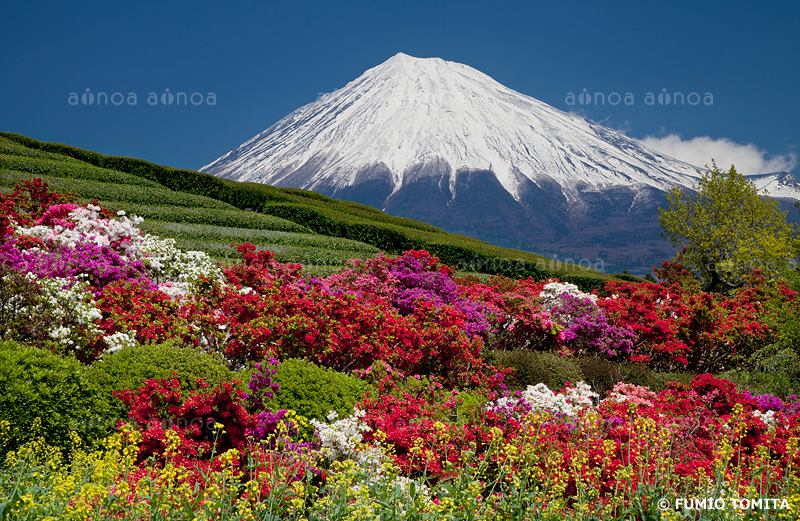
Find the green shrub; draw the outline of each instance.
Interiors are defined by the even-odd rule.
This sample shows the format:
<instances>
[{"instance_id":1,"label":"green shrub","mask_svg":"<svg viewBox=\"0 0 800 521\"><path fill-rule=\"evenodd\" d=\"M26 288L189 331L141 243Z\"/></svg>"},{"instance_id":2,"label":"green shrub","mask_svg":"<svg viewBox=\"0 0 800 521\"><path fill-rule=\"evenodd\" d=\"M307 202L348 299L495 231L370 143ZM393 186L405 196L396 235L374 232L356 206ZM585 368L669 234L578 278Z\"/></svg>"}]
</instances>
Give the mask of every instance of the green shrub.
<instances>
[{"instance_id":1,"label":"green shrub","mask_svg":"<svg viewBox=\"0 0 800 521\"><path fill-rule=\"evenodd\" d=\"M65 178L80 179L121 184L137 185L161 188L157 183L132 175L96 167L72 160L66 161L8 155L0 155L0 169L10 170L27 173L36 176L51 176Z\"/></svg>"},{"instance_id":2,"label":"green shrub","mask_svg":"<svg viewBox=\"0 0 800 521\"><path fill-rule=\"evenodd\" d=\"M487 396L479 391L460 391L455 401L456 405L455 414L455 418L449 418L449 420L464 424L470 421L475 421L480 417L484 407L488 401Z\"/></svg>"},{"instance_id":3,"label":"green shrub","mask_svg":"<svg viewBox=\"0 0 800 521\"><path fill-rule=\"evenodd\" d=\"M237 379L250 379L230 371L222 361L193 347L180 345L174 342L166 342L162 344L145 345L123 348L91 366L88 371L88 378L101 389L101 396L108 404L111 412L110 423L115 424L118 419L127 419L127 411L123 403L113 396L113 392L128 389L137 389L146 380L154 378L161 379L173 378L173 372L179 380L184 391L196 390L199 386L196 379L201 378L208 384L213 385Z\"/></svg>"},{"instance_id":4,"label":"green shrub","mask_svg":"<svg viewBox=\"0 0 800 521\"><path fill-rule=\"evenodd\" d=\"M292 409L305 418L324 420L330 411L336 411L340 417L349 416L353 411L354 405L368 392L373 389L370 385L356 378L328 369L319 367L312 363L301 359L291 359L282 362L278 365L276 373L271 380L279 385L279 389L269 404L273 410Z\"/></svg>"},{"instance_id":5,"label":"green shrub","mask_svg":"<svg viewBox=\"0 0 800 521\"><path fill-rule=\"evenodd\" d=\"M49 175L38 175L10 170L0 170L0 185L11 187L36 177L41 178L54 190L60 192L74 192L78 197L87 200L98 199L146 204L172 205L176 206L233 209L233 207L223 202L210 198L187 193L172 191L167 189L135 185L109 183L80 179L74 179Z\"/></svg>"},{"instance_id":6,"label":"green shrub","mask_svg":"<svg viewBox=\"0 0 800 521\"><path fill-rule=\"evenodd\" d=\"M670 382L688 383L697 375L693 373L671 372L655 372L640 364L614 362L601 358L586 357L576 359L584 376L584 380L600 395L601 399L606 397L609 391L619 382L623 382L648 387L655 392L659 392L667 387Z\"/></svg>"},{"instance_id":7,"label":"green shrub","mask_svg":"<svg viewBox=\"0 0 800 521\"><path fill-rule=\"evenodd\" d=\"M602 358L587 357L585 358L578 358L577 362L581 369L584 375L584 380L603 398L607 395L608 391L612 390L615 384L619 382L625 381L625 372L622 365Z\"/></svg>"},{"instance_id":8,"label":"green shrub","mask_svg":"<svg viewBox=\"0 0 800 521\"><path fill-rule=\"evenodd\" d=\"M11 430L9 439L0 439L0 456L42 435L49 444L60 449L68 455L72 446L70 431L76 431L86 447L94 447L109 431L105 428L108 411L106 401L101 398L97 386L89 379L84 366L73 358L62 357L51 352L10 341L0 341L0 421L9 421Z\"/></svg>"},{"instance_id":9,"label":"green shrub","mask_svg":"<svg viewBox=\"0 0 800 521\"><path fill-rule=\"evenodd\" d=\"M684 383L688 384L697 374L689 372L656 372L641 364L627 363L619 364L620 374L623 382L647 387L657 393L667 388L667 384L673 382Z\"/></svg>"},{"instance_id":10,"label":"green shrub","mask_svg":"<svg viewBox=\"0 0 800 521\"><path fill-rule=\"evenodd\" d=\"M509 390L523 390L528 386L544 382L550 389L557 390L563 388L566 382L575 382L584 380L580 367L576 364L574 359L547 352L535 352L527 350L515 350L513 351L491 351L487 356L487 362L497 366L514 369L513 374L509 375L504 381Z\"/></svg>"},{"instance_id":11,"label":"green shrub","mask_svg":"<svg viewBox=\"0 0 800 521\"><path fill-rule=\"evenodd\" d=\"M787 346L777 343L764 347L751 356L747 367L733 370L724 373L720 376L731 381L755 394L773 394L782 398L795 394L800 394L800 356L793 346Z\"/></svg>"},{"instance_id":12,"label":"green shrub","mask_svg":"<svg viewBox=\"0 0 800 521\"><path fill-rule=\"evenodd\" d=\"M220 209L210 212L205 208L192 208L150 204L146 205L127 202L125 203L101 200L100 205L114 211L123 210L130 215L137 215L146 219L176 223L187 223L262 230L270 230L301 233L313 233L311 230L293 222L273 216L239 210L228 210Z\"/></svg>"},{"instance_id":13,"label":"green shrub","mask_svg":"<svg viewBox=\"0 0 800 521\"><path fill-rule=\"evenodd\" d=\"M784 348L790 348L800 355L800 302L788 299L775 299L767 304L770 309L768 317L768 324L776 337L774 351ZM754 362L763 361L773 355L769 351L765 351L762 355L755 357Z\"/></svg>"}]
</instances>

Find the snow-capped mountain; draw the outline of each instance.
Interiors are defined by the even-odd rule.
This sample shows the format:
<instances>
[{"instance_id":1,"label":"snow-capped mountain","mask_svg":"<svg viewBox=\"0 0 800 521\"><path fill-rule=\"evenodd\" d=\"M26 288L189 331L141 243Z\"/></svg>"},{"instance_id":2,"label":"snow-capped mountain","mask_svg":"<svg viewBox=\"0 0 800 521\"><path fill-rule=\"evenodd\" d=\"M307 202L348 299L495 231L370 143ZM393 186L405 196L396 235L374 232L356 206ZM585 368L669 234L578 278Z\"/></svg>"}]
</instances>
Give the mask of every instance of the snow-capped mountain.
<instances>
[{"instance_id":1,"label":"snow-capped mountain","mask_svg":"<svg viewBox=\"0 0 800 521\"><path fill-rule=\"evenodd\" d=\"M625 243L659 241L657 232L653 238L654 209L663 202L663 193L673 185L692 187L697 179L696 167L662 154L614 130L560 110L508 88L469 66L436 58L420 59L400 53L339 89L295 111L260 134L200 170L230 179L314 190L338 198L358 201L397 215L413 217L458 233L465 233L499 244L543 253L588 255L595 242L603 250L619 249L619 238L633 234ZM757 183L783 197L800 199L800 189L791 174L758 176ZM614 241L603 243L604 232L613 232ZM625 266L633 268L641 263L627 260ZM619 259L608 259L620 267ZM664 255L662 243L657 256Z\"/></svg>"}]
</instances>

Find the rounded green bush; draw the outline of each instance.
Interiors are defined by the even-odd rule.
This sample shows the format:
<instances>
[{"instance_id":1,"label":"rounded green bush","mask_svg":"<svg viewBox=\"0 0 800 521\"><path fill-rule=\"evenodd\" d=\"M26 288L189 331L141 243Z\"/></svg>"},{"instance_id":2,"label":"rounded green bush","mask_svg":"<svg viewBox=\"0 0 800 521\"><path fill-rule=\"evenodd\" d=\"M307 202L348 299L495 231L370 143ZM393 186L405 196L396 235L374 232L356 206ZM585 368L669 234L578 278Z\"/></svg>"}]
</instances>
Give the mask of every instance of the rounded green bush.
<instances>
[{"instance_id":1,"label":"rounded green bush","mask_svg":"<svg viewBox=\"0 0 800 521\"><path fill-rule=\"evenodd\" d=\"M182 390L187 392L200 388L196 379L202 379L206 383L213 386L220 383L243 378L232 371L219 359L196 348L182 345L172 342L167 342L160 344L135 346L123 348L91 366L88 371L88 376L101 390L102 396L108 403L113 416L108 420L113 423L127 418L127 410L123 403L113 396L113 392L127 389L136 390L148 379L166 379L177 378L180 382Z\"/></svg>"},{"instance_id":2,"label":"rounded green bush","mask_svg":"<svg viewBox=\"0 0 800 521\"><path fill-rule=\"evenodd\" d=\"M648 387L653 391L657 393L667 388L667 384L674 382L689 384L698 374L690 372L658 372L647 370L646 378L640 381L631 377L625 378L625 382Z\"/></svg>"},{"instance_id":3,"label":"rounded green bush","mask_svg":"<svg viewBox=\"0 0 800 521\"><path fill-rule=\"evenodd\" d=\"M610 374L620 381L631 384L647 387L652 391L657 393L667 388L667 384L672 382L689 383L696 376L696 373L686 372L660 372L654 371L643 364L628 362L617 363L615 368L610 371ZM612 384L609 380L606 384ZM603 371L602 367L598 370Z\"/></svg>"},{"instance_id":4,"label":"rounded green bush","mask_svg":"<svg viewBox=\"0 0 800 521\"><path fill-rule=\"evenodd\" d=\"M289 359L278 364L276 375L272 376L272 381L280 386L269 404L273 410L292 409L304 418L324 420L330 411L336 411L340 417L350 416L354 406L372 387L367 383L342 373L319 367L312 363L301 359Z\"/></svg>"},{"instance_id":5,"label":"rounded green bush","mask_svg":"<svg viewBox=\"0 0 800 521\"><path fill-rule=\"evenodd\" d=\"M640 364L615 362L600 358L585 357L577 360L586 381L604 399L618 382L623 382L646 387L657 393L665 389L670 382L689 383L697 374L688 372L656 372Z\"/></svg>"},{"instance_id":6,"label":"rounded green bush","mask_svg":"<svg viewBox=\"0 0 800 521\"><path fill-rule=\"evenodd\" d=\"M586 381L603 399L616 383L623 382L648 387L655 392L659 392L667 387L667 383L672 382L688 383L697 375L693 373L667 372L669 373L656 372L640 364L614 362L602 358L590 357L576 358L564 356L549 352L536 352L526 350L492 351L487 355L487 361L492 364L514 369L514 373L504 379L508 390L522 390L531 385L544 382L550 389L557 390L563 388L566 382Z\"/></svg>"},{"instance_id":7,"label":"rounded green bush","mask_svg":"<svg viewBox=\"0 0 800 521\"><path fill-rule=\"evenodd\" d=\"M0 422L8 422L10 429L9 434L0 439L0 455L40 437L44 437L49 445L59 448L67 455L71 452L72 442L69 431L76 431L86 447L91 448L109 432L104 421L108 414L107 403L102 398L96 385L87 377L86 368L77 360L60 356L51 352L10 341L0 341Z\"/></svg>"},{"instance_id":8,"label":"rounded green bush","mask_svg":"<svg viewBox=\"0 0 800 521\"><path fill-rule=\"evenodd\" d=\"M800 357L795 346L779 342L764 347L752 355L748 363L741 367L724 373L720 376L731 381L755 394L773 394L782 398L796 394L800 394Z\"/></svg>"},{"instance_id":9,"label":"rounded green bush","mask_svg":"<svg viewBox=\"0 0 800 521\"><path fill-rule=\"evenodd\" d=\"M504 382L509 390L524 390L527 386L543 383L551 389L562 389L566 382L577 382L585 379L583 374L574 359L547 352L537 352L526 350L500 351L496 350L488 353L487 362L493 365L514 369L513 373L505 378Z\"/></svg>"},{"instance_id":10,"label":"rounded green bush","mask_svg":"<svg viewBox=\"0 0 800 521\"><path fill-rule=\"evenodd\" d=\"M597 357L584 357L576 359L584 376L584 380L588 384L599 394L601 398L605 398L618 382L625 382L640 385L648 385L648 380L651 376L650 372L646 369L638 367L630 367L626 364L624 364ZM639 377L630 378L631 375Z\"/></svg>"}]
</instances>

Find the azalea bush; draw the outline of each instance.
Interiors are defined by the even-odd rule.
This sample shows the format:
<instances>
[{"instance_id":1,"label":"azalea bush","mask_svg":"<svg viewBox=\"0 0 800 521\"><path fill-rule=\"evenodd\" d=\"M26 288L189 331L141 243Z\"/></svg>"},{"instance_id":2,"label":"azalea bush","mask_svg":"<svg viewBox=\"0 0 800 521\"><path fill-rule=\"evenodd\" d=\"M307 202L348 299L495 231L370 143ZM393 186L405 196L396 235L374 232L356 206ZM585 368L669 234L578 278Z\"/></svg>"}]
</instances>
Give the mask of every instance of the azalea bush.
<instances>
[{"instance_id":1,"label":"azalea bush","mask_svg":"<svg viewBox=\"0 0 800 521\"><path fill-rule=\"evenodd\" d=\"M770 326L773 302L797 302L797 293L786 288L780 281L771 283L757 272L747 279L748 284L729 298L701 291L692 284L682 284L672 279L659 283L608 282L606 290L613 297L597 301L619 323L628 326L635 333L632 359L660 369L678 369L685 368L696 371L714 371L721 372L747 360L752 354L775 339L777 328Z\"/></svg>"}]
</instances>

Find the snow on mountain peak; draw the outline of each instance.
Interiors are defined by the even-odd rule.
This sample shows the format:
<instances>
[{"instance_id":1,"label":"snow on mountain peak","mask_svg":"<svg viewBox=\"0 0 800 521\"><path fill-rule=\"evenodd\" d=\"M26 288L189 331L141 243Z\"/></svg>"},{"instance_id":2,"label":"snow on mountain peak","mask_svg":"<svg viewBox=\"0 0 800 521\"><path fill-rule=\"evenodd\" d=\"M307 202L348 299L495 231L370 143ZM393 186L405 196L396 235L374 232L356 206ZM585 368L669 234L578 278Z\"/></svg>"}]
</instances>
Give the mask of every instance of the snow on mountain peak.
<instances>
[{"instance_id":1,"label":"snow on mountain peak","mask_svg":"<svg viewBox=\"0 0 800 521\"><path fill-rule=\"evenodd\" d=\"M518 201L525 178L537 184L556 180L567 200L577 199L579 191L621 186L650 186L664 191L673 185L693 186L697 178L695 167L659 153L618 132L560 110L508 88L472 67L438 58L416 58L400 52L343 87L295 111L250 140L200 170L231 179L310 189L347 187L356 184L362 172L375 169L388 170L394 191L400 190L407 176L420 171L443 178L455 198L457 171L491 171L504 189Z\"/></svg>"}]
</instances>

